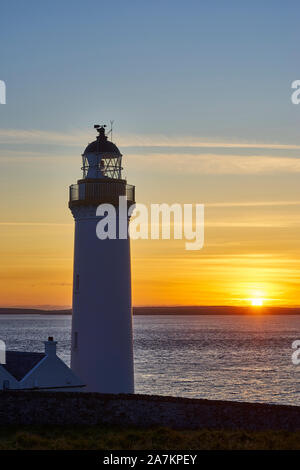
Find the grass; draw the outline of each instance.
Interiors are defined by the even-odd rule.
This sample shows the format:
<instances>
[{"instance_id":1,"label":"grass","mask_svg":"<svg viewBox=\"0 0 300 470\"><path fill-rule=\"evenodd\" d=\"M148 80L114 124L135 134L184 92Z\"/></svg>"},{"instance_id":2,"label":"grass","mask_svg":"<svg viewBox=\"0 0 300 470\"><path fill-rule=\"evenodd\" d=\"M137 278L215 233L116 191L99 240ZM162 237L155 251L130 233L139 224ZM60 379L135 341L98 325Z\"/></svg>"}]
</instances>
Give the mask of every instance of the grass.
<instances>
[{"instance_id":1,"label":"grass","mask_svg":"<svg viewBox=\"0 0 300 470\"><path fill-rule=\"evenodd\" d=\"M175 430L168 428L157 428L147 429L95 426L77 427L49 426L45 427L27 426L7 426L0 428L0 450L144 450L239 450L300 450L300 432L269 431L264 432L201 430Z\"/></svg>"}]
</instances>

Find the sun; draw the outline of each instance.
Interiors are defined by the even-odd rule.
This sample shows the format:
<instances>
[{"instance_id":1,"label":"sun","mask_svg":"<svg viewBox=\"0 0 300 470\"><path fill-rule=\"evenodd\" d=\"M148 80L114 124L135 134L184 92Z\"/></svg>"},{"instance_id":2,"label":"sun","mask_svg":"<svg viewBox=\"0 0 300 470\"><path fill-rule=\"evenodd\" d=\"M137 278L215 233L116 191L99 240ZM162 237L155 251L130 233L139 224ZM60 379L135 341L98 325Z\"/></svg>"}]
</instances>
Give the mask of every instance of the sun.
<instances>
[{"instance_id":1,"label":"sun","mask_svg":"<svg viewBox=\"0 0 300 470\"><path fill-rule=\"evenodd\" d=\"M263 306L263 299L259 298L252 298L251 301L251 305L257 307Z\"/></svg>"}]
</instances>

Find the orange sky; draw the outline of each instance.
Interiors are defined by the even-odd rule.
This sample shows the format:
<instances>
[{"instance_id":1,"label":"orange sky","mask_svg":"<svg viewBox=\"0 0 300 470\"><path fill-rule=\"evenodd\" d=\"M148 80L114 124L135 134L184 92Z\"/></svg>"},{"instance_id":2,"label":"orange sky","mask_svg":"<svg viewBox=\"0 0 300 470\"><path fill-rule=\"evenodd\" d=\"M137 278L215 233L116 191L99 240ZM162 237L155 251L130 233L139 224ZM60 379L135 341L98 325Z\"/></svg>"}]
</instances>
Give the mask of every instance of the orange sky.
<instances>
[{"instance_id":1,"label":"orange sky","mask_svg":"<svg viewBox=\"0 0 300 470\"><path fill-rule=\"evenodd\" d=\"M253 297L263 297L265 305L299 305L300 226L297 175L285 168L282 176L276 166L261 169L259 173L253 173L252 160L247 168L248 157L244 157L243 170L227 173L224 169L217 172L215 166L209 171L201 158L194 161L192 169L186 168L183 177L181 160L171 159L169 149L161 166L153 165L153 155L139 156L125 148L123 152L125 156L124 164L129 183L136 184L137 202L205 203L205 247L199 251L186 251L182 240L132 240L133 305L248 305ZM2 306L62 306L67 307L71 306L73 247L73 220L67 206L68 186L80 176L80 147L66 151L62 158L42 156L21 156L16 152L15 157L3 162L6 177L1 186L0 257L0 297ZM225 154L229 165L232 158Z\"/></svg>"}]
</instances>

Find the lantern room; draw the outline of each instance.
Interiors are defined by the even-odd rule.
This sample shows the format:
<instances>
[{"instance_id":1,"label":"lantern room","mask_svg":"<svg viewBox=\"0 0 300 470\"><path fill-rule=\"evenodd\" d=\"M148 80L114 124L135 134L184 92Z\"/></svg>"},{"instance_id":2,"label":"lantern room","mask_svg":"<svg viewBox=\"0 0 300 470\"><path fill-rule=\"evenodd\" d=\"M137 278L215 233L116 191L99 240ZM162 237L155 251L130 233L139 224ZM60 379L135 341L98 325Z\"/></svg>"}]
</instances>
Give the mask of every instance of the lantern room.
<instances>
[{"instance_id":1,"label":"lantern room","mask_svg":"<svg viewBox=\"0 0 300 470\"><path fill-rule=\"evenodd\" d=\"M83 172L83 179L100 179L105 178L122 179L122 155L116 145L109 141L107 136L105 133L105 125L95 125L94 127L99 132L96 140L87 146L82 156L83 164L82 168Z\"/></svg>"}]
</instances>

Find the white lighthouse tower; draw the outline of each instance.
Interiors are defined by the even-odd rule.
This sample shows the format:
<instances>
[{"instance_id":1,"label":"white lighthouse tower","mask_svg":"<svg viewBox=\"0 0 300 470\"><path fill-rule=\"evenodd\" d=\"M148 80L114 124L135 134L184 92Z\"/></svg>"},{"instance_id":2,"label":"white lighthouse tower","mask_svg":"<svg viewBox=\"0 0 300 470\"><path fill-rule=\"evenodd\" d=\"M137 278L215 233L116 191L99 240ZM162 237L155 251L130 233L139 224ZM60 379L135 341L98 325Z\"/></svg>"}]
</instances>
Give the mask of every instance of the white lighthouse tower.
<instances>
[{"instance_id":1,"label":"white lighthouse tower","mask_svg":"<svg viewBox=\"0 0 300 470\"><path fill-rule=\"evenodd\" d=\"M75 220L74 268L73 281L73 307L71 357L71 369L86 383L86 391L106 393L134 393L132 329L130 247L129 237L120 239L98 239L96 232L96 227L100 219L96 214L97 207L104 202L115 206L117 217L117 228L121 217L126 217L127 227L129 222L127 214L122 216L119 210L119 196L127 196L128 206L135 202L135 187L128 185L121 175L122 167L122 156L119 150L106 136L104 126L95 126L99 134L96 140L87 146L83 154L83 178L70 187L70 195L69 206Z\"/></svg>"}]
</instances>

